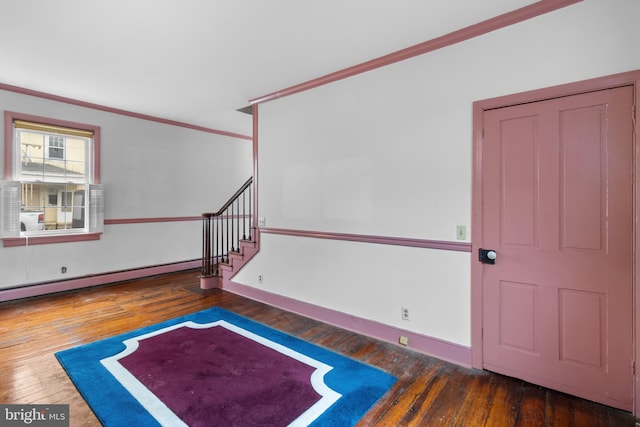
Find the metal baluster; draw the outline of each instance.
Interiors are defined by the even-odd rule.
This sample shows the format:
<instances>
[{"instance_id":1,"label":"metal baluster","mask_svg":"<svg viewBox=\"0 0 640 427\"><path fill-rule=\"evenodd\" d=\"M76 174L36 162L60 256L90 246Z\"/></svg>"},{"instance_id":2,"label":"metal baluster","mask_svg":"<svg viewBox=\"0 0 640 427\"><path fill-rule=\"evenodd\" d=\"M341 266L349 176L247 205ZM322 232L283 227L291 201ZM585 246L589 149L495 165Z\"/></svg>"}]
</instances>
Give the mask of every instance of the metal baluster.
<instances>
[{"instance_id":1,"label":"metal baluster","mask_svg":"<svg viewBox=\"0 0 640 427\"><path fill-rule=\"evenodd\" d=\"M248 196L249 202L249 213L250 217L249 224L249 240L253 240L252 236L253 230L252 226L253 224L253 220L252 199L252 192L253 184L250 184L252 185L248 187L249 193L249 198Z\"/></svg>"},{"instance_id":2,"label":"metal baluster","mask_svg":"<svg viewBox=\"0 0 640 427\"><path fill-rule=\"evenodd\" d=\"M229 236L229 230L230 232L229 225L229 209L227 209L226 212L226 251L227 249L226 258L227 262L229 262L229 241L230 243Z\"/></svg>"},{"instance_id":3,"label":"metal baluster","mask_svg":"<svg viewBox=\"0 0 640 427\"><path fill-rule=\"evenodd\" d=\"M230 258L229 255L233 250L233 225L232 208L231 204L227 209L226 214L226 223L227 231L226 229L227 239L227 261L229 262Z\"/></svg>"},{"instance_id":4,"label":"metal baluster","mask_svg":"<svg viewBox=\"0 0 640 427\"><path fill-rule=\"evenodd\" d=\"M238 251L236 236L236 222L237 220L236 215L235 200L231 205L232 214L231 223L232 249L236 252Z\"/></svg>"},{"instance_id":5,"label":"metal baluster","mask_svg":"<svg viewBox=\"0 0 640 427\"><path fill-rule=\"evenodd\" d=\"M239 203L240 199L238 198L235 203L236 203L236 219L235 217L236 225L236 237L237 251L240 252L240 219L239 215L240 209L240 205Z\"/></svg>"},{"instance_id":6,"label":"metal baluster","mask_svg":"<svg viewBox=\"0 0 640 427\"><path fill-rule=\"evenodd\" d=\"M210 259L210 250L209 246L210 242L209 237L209 226L206 215L203 215L203 220L202 251L203 255L202 264L202 276L210 276L210 265L209 267Z\"/></svg>"},{"instance_id":7,"label":"metal baluster","mask_svg":"<svg viewBox=\"0 0 640 427\"><path fill-rule=\"evenodd\" d=\"M246 240L246 199L245 201L246 193L246 189L242 194L242 220L243 236L243 240Z\"/></svg>"},{"instance_id":8,"label":"metal baluster","mask_svg":"<svg viewBox=\"0 0 640 427\"><path fill-rule=\"evenodd\" d=\"M219 275L220 254L222 246L221 247L222 242L221 241L220 222L220 217L216 215L216 232L217 236L216 241L216 254L215 252L216 260L216 275Z\"/></svg>"}]
</instances>

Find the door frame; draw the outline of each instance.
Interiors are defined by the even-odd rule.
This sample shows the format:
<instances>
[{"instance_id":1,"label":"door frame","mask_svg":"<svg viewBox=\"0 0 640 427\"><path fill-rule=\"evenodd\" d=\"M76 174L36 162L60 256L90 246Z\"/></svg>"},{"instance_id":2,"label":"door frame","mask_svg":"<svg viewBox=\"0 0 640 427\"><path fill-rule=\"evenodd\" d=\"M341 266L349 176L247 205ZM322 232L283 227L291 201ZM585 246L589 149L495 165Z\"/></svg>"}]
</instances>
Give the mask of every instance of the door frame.
<instances>
[{"instance_id":1,"label":"door frame","mask_svg":"<svg viewBox=\"0 0 640 427\"><path fill-rule=\"evenodd\" d=\"M633 238L633 325L632 340L634 360L638 360L640 353L640 288L640 233L638 233L640 208L640 116L637 105L640 98L640 70L628 72L536 90L477 101L473 103L473 134L472 225L471 239L472 243L471 264L471 345L472 367L483 370L483 284L482 279L483 265L478 260L477 255L479 248L483 246L483 177L482 173L483 167L482 149L483 145L483 117L486 110L511 106L519 104L538 101L625 86L634 86L634 109L633 150L634 154L633 165L633 207L634 211ZM640 366L634 373L633 415L640 416Z\"/></svg>"}]
</instances>

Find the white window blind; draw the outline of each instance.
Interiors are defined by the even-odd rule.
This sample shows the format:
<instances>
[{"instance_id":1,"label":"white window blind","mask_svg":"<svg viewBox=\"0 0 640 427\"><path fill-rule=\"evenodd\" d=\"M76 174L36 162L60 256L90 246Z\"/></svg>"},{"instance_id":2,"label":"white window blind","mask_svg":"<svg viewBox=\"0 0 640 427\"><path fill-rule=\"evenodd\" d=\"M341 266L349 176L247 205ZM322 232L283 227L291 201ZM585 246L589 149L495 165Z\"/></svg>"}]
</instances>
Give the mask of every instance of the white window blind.
<instances>
[{"instance_id":1,"label":"white window blind","mask_svg":"<svg viewBox=\"0 0 640 427\"><path fill-rule=\"evenodd\" d=\"M102 233L104 228L104 205L103 196L104 198L103 186L99 184L93 184L89 186L89 195L88 199L89 203L88 209L89 215L89 232L98 233Z\"/></svg>"},{"instance_id":2,"label":"white window blind","mask_svg":"<svg viewBox=\"0 0 640 427\"><path fill-rule=\"evenodd\" d=\"M4 238L15 237L19 237L20 233L20 182L16 181L0 181L0 237Z\"/></svg>"}]
</instances>

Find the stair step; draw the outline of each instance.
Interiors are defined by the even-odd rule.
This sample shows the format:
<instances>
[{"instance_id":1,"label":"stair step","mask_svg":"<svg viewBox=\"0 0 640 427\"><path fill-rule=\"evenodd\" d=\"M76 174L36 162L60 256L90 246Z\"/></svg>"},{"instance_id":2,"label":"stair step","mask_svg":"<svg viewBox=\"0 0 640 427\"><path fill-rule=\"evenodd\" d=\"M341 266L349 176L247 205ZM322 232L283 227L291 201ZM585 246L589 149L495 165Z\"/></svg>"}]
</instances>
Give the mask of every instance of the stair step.
<instances>
[{"instance_id":1,"label":"stair step","mask_svg":"<svg viewBox=\"0 0 640 427\"><path fill-rule=\"evenodd\" d=\"M203 289L207 289L220 288L222 285L222 276L201 276L200 279L200 287Z\"/></svg>"},{"instance_id":2,"label":"stair step","mask_svg":"<svg viewBox=\"0 0 640 427\"><path fill-rule=\"evenodd\" d=\"M256 241L254 240L240 240L240 247L248 247L255 248L256 246Z\"/></svg>"},{"instance_id":3,"label":"stair step","mask_svg":"<svg viewBox=\"0 0 640 427\"><path fill-rule=\"evenodd\" d=\"M219 263L218 266L220 270L231 271L233 271L233 263L231 262L222 262L224 263Z\"/></svg>"}]
</instances>

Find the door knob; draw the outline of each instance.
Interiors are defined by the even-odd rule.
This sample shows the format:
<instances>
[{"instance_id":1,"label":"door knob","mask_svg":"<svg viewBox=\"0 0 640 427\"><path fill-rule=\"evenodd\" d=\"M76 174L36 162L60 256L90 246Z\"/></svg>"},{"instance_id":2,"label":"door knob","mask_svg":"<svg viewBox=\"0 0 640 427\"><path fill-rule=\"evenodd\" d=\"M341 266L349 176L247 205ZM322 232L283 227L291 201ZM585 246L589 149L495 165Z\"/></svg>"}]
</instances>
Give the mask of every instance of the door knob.
<instances>
[{"instance_id":1,"label":"door knob","mask_svg":"<svg viewBox=\"0 0 640 427\"><path fill-rule=\"evenodd\" d=\"M494 250L490 249L481 249L483 248L479 249L479 261L486 264L495 264L495 259L497 258L497 254Z\"/></svg>"}]
</instances>

